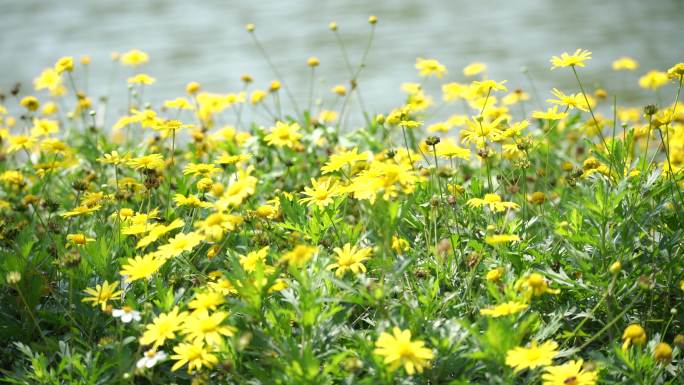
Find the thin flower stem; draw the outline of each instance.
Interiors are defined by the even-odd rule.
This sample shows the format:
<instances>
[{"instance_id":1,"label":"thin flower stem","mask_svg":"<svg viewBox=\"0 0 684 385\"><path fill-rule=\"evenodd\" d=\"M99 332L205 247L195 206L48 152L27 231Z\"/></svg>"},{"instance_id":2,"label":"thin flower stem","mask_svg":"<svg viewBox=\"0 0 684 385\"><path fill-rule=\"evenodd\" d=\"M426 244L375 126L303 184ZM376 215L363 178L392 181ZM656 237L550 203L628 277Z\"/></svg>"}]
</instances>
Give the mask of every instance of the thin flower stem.
<instances>
[{"instance_id":1,"label":"thin flower stem","mask_svg":"<svg viewBox=\"0 0 684 385\"><path fill-rule=\"evenodd\" d=\"M175 153L175 147L176 131L175 128L172 132L172 136L171 157L170 156L171 161L167 173L168 177L167 178L167 203L166 207L165 216L167 218L169 217L169 213L171 198L171 177L173 169L175 158L174 159Z\"/></svg>"},{"instance_id":2,"label":"thin flower stem","mask_svg":"<svg viewBox=\"0 0 684 385\"><path fill-rule=\"evenodd\" d=\"M579 86L592 118L603 145L606 149L608 151L607 143L600 128L598 121L595 116L592 108L590 104L582 83L579 77L574 65L571 67ZM609 159L612 164L612 156L609 152Z\"/></svg>"},{"instance_id":3,"label":"thin flower stem","mask_svg":"<svg viewBox=\"0 0 684 385\"><path fill-rule=\"evenodd\" d=\"M359 104L362 110L363 115L367 125L371 124L370 118L367 111L360 89L358 86L358 78L363 68L365 68L366 60L374 38L375 25L371 25L371 32L361 59L361 61L355 72L352 68L346 48L337 29L333 31L336 37L336 40L342 53L343 59L351 77L350 82L351 87L350 91L346 96L340 115L341 116L340 121L342 121L344 109L347 103L347 100L351 97L351 93L355 91L359 99Z\"/></svg>"},{"instance_id":4,"label":"thin flower stem","mask_svg":"<svg viewBox=\"0 0 684 385\"><path fill-rule=\"evenodd\" d=\"M621 320L623 316L635 306L640 296L635 296L631 303L626 306L621 313L620 313L600 330L596 333L590 338L581 345L578 349L578 351L581 351L602 335L616 323Z\"/></svg>"},{"instance_id":5,"label":"thin flower stem","mask_svg":"<svg viewBox=\"0 0 684 385\"><path fill-rule=\"evenodd\" d=\"M412 160L410 152L411 152L409 148L407 139L405 129L403 125L401 125L402 131L405 147L407 151L407 155L413 171L415 171L414 165Z\"/></svg>"},{"instance_id":6,"label":"thin flower stem","mask_svg":"<svg viewBox=\"0 0 684 385\"><path fill-rule=\"evenodd\" d=\"M315 72L315 67L311 67L309 83L308 107L308 109L310 120L313 113L312 111L313 101L314 88Z\"/></svg>"},{"instance_id":7,"label":"thin flower stem","mask_svg":"<svg viewBox=\"0 0 684 385\"><path fill-rule=\"evenodd\" d=\"M642 163L642 168L641 185L643 182L644 176L647 170L646 171L647 166L650 166L650 162L647 162L648 158L648 151L650 143L651 132L652 126L653 115L649 115L649 122L646 140L646 143L644 151L644 157Z\"/></svg>"},{"instance_id":8,"label":"thin flower stem","mask_svg":"<svg viewBox=\"0 0 684 385\"><path fill-rule=\"evenodd\" d=\"M257 48L260 52L267 62L271 70L282 85L285 90L288 97L297 115L302 115L294 96L287 85L284 81L283 78L277 68L273 63L268 54L256 36L256 33L252 31L250 34Z\"/></svg>"},{"instance_id":9,"label":"thin flower stem","mask_svg":"<svg viewBox=\"0 0 684 385\"><path fill-rule=\"evenodd\" d=\"M34 325L39 332L41 336L42 339L45 340L45 335L36 318L26 300L20 287L17 285L16 289L22 302L26 308L29 315L29 316L34 324Z\"/></svg>"},{"instance_id":10,"label":"thin flower stem","mask_svg":"<svg viewBox=\"0 0 684 385\"><path fill-rule=\"evenodd\" d=\"M488 91L479 116L478 121L480 128L484 146L484 155L485 155L484 159L488 184L488 192L493 192L493 186L489 161L489 153L487 143L487 138L485 137L484 130L482 124L483 116L482 116L486 108L487 103L489 98L491 94L492 87L489 87Z\"/></svg>"},{"instance_id":11,"label":"thin flower stem","mask_svg":"<svg viewBox=\"0 0 684 385\"><path fill-rule=\"evenodd\" d=\"M680 202L680 204L684 203L678 183L674 180L669 148L670 141L669 138L669 126L671 122L674 118L679 99L683 81L684 79L684 75L680 75L679 84L674 103L672 112L668 121L665 127L665 139L660 129L659 132L662 144L663 145L668 165L668 175L672 183L676 189Z\"/></svg>"}]
</instances>

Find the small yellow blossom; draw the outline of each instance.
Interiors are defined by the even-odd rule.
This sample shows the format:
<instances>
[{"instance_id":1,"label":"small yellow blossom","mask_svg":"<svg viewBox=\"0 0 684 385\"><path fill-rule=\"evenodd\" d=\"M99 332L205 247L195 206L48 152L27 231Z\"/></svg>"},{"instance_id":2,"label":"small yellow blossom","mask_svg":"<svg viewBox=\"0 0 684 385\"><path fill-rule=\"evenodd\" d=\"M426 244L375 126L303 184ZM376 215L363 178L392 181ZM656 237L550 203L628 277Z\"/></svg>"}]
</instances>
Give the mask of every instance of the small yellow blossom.
<instances>
[{"instance_id":1,"label":"small yellow blossom","mask_svg":"<svg viewBox=\"0 0 684 385\"><path fill-rule=\"evenodd\" d=\"M412 340L411 330L402 330L398 327L394 327L391 334L382 332L375 344L374 354L383 357L383 363L388 364L391 372L402 366L408 375L412 375L417 372L422 373L425 368L430 366L430 362L434 357L432 350L425 347L425 343L420 340Z\"/></svg>"}]
</instances>

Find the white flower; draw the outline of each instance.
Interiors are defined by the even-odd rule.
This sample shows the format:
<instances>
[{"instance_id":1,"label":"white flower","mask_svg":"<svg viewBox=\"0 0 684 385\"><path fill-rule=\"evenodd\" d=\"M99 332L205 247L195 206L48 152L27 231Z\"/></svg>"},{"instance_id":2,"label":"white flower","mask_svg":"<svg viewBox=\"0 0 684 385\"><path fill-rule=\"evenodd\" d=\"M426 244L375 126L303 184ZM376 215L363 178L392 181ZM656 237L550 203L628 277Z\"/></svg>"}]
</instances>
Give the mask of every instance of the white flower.
<instances>
[{"instance_id":1,"label":"white flower","mask_svg":"<svg viewBox=\"0 0 684 385\"><path fill-rule=\"evenodd\" d=\"M167 358L167 354L162 351L158 351L151 349L144 353L143 357L139 360L138 360L136 364L137 368L141 368L145 367L147 368L151 368L157 364L157 362L165 360Z\"/></svg>"},{"instance_id":2,"label":"white flower","mask_svg":"<svg viewBox=\"0 0 684 385\"><path fill-rule=\"evenodd\" d=\"M139 312L134 310L131 307L125 306L121 309L114 309L112 312L112 316L116 318L121 318L122 323L128 323L133 320L140 321L141 317Z\"/></svg>"}]
</instances>

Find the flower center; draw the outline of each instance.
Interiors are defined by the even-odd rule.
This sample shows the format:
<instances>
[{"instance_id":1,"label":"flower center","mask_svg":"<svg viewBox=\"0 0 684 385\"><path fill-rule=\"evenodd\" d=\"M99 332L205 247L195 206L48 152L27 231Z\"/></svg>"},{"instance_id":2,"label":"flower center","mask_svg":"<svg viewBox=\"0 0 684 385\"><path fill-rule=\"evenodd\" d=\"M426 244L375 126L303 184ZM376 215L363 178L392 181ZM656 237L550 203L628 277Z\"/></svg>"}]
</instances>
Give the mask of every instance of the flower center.
<instances>
[{"instance_id":1,"label":"flower center","mask_svg":"<svg viewBox=\"0 0 684 385\"><path fill-rule=\"evenodd\" d=\"M217 326L213 321L209 320L203 320L200 324L200 328L203 333L208 333L216 331L217 327Z\"/></svg>"},{"instance_id":2,"label":"flower center","mask_svg":"<svg viewBox=\"0 0 684 385\"><path fill-rule=\"evenodd\" d=\"M398 349L400 356L406 359L413 359L415 355L414 349L412 347L410 343L407 343L403 342L405 343L400 343L399 349Z\"/></svg>"}]
</instances>

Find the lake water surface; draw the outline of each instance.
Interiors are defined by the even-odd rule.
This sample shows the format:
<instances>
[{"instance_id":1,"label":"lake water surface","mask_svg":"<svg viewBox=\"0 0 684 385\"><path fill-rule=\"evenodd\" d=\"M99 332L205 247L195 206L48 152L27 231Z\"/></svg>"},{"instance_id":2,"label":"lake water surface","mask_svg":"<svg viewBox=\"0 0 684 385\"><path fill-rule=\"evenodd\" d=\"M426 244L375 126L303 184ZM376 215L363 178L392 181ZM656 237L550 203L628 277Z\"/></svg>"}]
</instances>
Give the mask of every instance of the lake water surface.
<instances>
[{"instance_id":1,"label":"lake water surface","mask_svg":"<svg viewBox=\"0 0 684 385\"><path fill-rule=\"evenodd\" d=\"M508 86L529 89L529 84L519 69L528 67L544 99L551 85L575 89L574 77L566 71L549 71L549 57L581 47L592 50L594 58L583 71L589 83L619 92L619 100L637 104L651 101L653 94L623 90L636 87L637 77L651 69L665 69L684 58L683 20L684 0L637 0L557 0L479 1L441 0L426 1L406 0L367 1L359 0L186 1L138 0L100 1L86 0L70 1L22 0L0 2L0 87L6 90L17 80L28 84L42 70L61 56L89 54L93 57L91 85L103 94L110 71L109 53L136 48L149 52L152 61L143 69L158 80L145 91L153 102L181 95L187 81L200 81L206 89L218 92L238 91L240 74L249 73L254 77L256 86L266 88L273 75L243 28L247 22L256 23L258 35L300 100L306 99L309 71L305 64L307 56L316 55L321 61L318 89L327 92L331 85L348 81L348 76L333 35L327 28L328 22L336 20L353 61L359 60L368 36L367 15L376 14L380 20L367 67L360 80L366 101L373 111L382 112L401 103L400 82L417 80L414 65L416 56L435 58L446 64L450 71L447 80L462 80L461 69L474 60L488 63L490 76L497 80L508 79ZM617 74L610 71L610 62L621 55L633 56L642 64L637 73ZM125 94L125 84L121 80L115 84L120 98ZM120 69L120 78L129 74Z\"/></svg>"}]
</instances>

